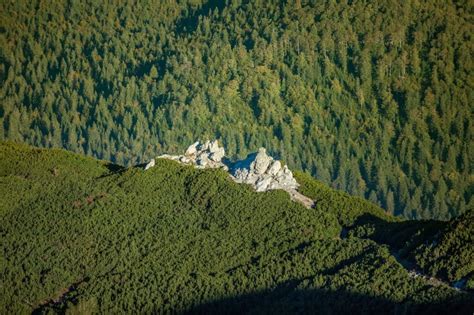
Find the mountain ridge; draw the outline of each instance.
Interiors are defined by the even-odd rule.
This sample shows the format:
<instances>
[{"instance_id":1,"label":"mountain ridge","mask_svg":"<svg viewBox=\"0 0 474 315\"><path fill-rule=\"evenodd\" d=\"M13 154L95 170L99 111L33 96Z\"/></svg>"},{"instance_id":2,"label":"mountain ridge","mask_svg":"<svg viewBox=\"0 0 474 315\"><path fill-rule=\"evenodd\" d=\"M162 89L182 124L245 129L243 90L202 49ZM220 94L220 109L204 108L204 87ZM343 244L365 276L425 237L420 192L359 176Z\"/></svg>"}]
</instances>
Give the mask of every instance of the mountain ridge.
<instances>
[{"instance_id":1,"label":"mountain ridge","mask_svg":"<svg viewBox=\"0 0 474 315\"><path fill-rule=\"evenodd\" d=\"M468 314L473 308L472 277L462 292L443 284L435 284L422 277L413 277L390 252L404 240L391 244L376 232L388 225L399 231L407 221L414 226L418 223L392 217L376 206L332 189L304 174L294 173L304 193L318 197L314 208L309 209L291 201L287 193L281 191L255 192L251 187L233 182L223 170L200 170L171 161L159 159L154 167L146 171L141 168L126 168L59 150L38 149L23 145L1 142L0 147L0 214L2 222L1 306L4 312L64 312L91 311L104 312L140 310L146 312L204 313L226 309L231 313L242 309L249 313L271 312L281 308L282 312L338 311L375 312L386 311L416 313L442 313L449 310ZM447 260L443 265L452 281L469 274L472 265ZM461 224L452 225L458 236L469 234L472 228L469 218L460 218ZM415 263L425 262L428 271L435 274L441 269L420 256ZM472 257L471 239L467 238L461 253L466 258ZM430 231L416 244L422 244L434 236ZM457 249L448 242L440 242L440 248ZM346 237L340 238L343 229L347 229ZM418 235L417 226L411 235ZM257 298L264 303L255 303Z\"/></svg>"},{"instance_id":2,"label":"mountain ridge","mask_svg":"<svg viewBox=\"0 0 474 315\"><path fill-rule=\"evenodd\" d=\"M183 155L177 155L163 154L157 157L175 161L201 169L212 168L218 168L229 172L229 176L237 183L242 183L251 185L258 192L262 192L270 190L283 190L287 192L293 200L299 202L309 209L314 206L314 201L302 194L297 190L299 186L298 182L294 179L292 171L288 169L288 166L279 160L274 160L273 157L267 155L265 148L259 148L258 152L250 153L245 159L233 161L226 157L224 147L219 147L218 140L208 141L203 143L195 142L189 146ZM155 158L144 165L145 171L155 166Z\"/></svg>"}]
</instances>

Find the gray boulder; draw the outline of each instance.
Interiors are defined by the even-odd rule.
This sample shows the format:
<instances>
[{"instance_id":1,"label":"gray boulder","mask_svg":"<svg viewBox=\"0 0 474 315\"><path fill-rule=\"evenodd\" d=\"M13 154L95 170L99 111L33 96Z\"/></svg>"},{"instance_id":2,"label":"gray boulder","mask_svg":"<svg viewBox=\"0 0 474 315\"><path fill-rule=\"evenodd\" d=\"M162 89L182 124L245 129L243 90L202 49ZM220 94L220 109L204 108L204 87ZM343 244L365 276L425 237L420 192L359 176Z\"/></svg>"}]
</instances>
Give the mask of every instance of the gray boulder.
<instances>
[{"instance_id":1,"label":"gray boulder","mask_svg":"<svg viewBox=\"0 0 474 315\"><path fill-rule=\"evenodd\" d=\"M281 168L281 162L279 161L274 161L268 170L268 173L273 176L277 175Z\"/></svg>"},{"instance_id":2,"label":"gray boulder","mask_svg":"<svg viewBox=\"0 0 474 315\"><path fill-rule=\"evenodd\" d=\"M217 139L211 142L209 140L202 144L198 141L189 146L183 155L163 155L159 158L165 158L181 162L179 163L194 165L199 168L222 168L228 170L227 166L221 161L225 156L225 151L223 147L219 147Z\"/></svg>"},{"instance_id":3,"label":"gray boulder","mask_svg":"<svg viewBox=\"0 0 474 315\"><path fill-rule=\"evenodd\" d=\"M186 156L191 156L196 154L197 152L197 148L199 144L199 141L198 141L193 144L189 146L185 153Z\"/></svg>"},{"instance_id":4,"label":"gray boulder","mask_svg":"<svg viewBox=\"0 0 474 315\"><path fill-rule=\"evenodd\" d=\"M260 177L256 183L255 184L255 188L257 192L260 192L268 190L269 187L274 185L271 184L273 180L271 176L263 176L265 177Z\"/></svg>"},{"instance_id":5,"label":"gray boulder","mask_svg":"<svg viewBox=\"0 0 474 315\"><path fill-rule=\"evenodd\" d=\"M209 164L209 160L208 155L203 154L202 153L196 161L196 163L198 166L205 167Z\"/></svg>"},{"instance_id":6,"label":"gray boulder","mask_svg":"<svg viewBox=\"0 0 474 315\"><path fill-rule=\"evenodd\" d=\"M219 148L218 141L216 140L209 142L209 146L208 149L209 153L214 153L221 149L222 149L224 148Z\"/></svg>"},{"instance_id":7,"label":"gray boulder","mask_svg":"<svg viewBox=\"0 0 474 315\"><path fill-rule=\"evenodd\" d=\"M264 174L270 164L272 160L273 159L266 154L266 149L264 148L260 148L257 155L256 156L250 167L253 169L256 174Z\"/></svg>"},{"instance_id":8,"label":"gray boulder","mask_svg":"<svg viewBox=\"0 0 474 315\"><path fill-rule=\"evenodd\" d=\"M212 161L217 162L221 162L221 161L224 157L225 156L225 152L224 148L218 148L218 149L210 154L209 157Z\"/></svg>"},{"instance_id":9,"label":"gray boulder","mask_svg":"<svg viewBox=\"0 0 474 315\"><path fill-rule=\"evenodd\" d=\"M267 155L265 148L260 148L258 152L251 154L245 159L235 163L232 168L232 174L236 182L251 184L258 191L265 191L273 189L283 189L289 191L297 190L298 185L291 172L285 164L282 168L281 162Z\"/></svg>"}]
</instances>

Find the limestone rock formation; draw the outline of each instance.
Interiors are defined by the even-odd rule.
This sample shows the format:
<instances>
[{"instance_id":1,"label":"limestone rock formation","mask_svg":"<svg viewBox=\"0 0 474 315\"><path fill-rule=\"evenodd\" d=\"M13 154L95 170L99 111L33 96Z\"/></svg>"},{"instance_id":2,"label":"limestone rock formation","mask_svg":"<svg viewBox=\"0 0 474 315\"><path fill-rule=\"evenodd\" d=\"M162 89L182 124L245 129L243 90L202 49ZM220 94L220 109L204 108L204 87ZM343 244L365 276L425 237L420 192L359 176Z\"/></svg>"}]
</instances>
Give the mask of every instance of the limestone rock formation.
<instances>
[{"instance_id":1,"label":"limestone rock formation","mask_svg":"<svg viewBox=\"0 0 474 315\"><path fill-rule=\"evenodd\" d=\"M213 141L206 141L205 143L201 143L198 141L189 146L186 150L184 155L169 155L167 154L159 156L159 158L164 158L173 160L178 161L184 164L194 165L198 168L222 168L228 170L227 165L223 163L223 159L225 156L225 151L223 147L219 147L217 139Z\"/></svg>"},{"instance_id":2,"label":"limestone rock formation","mask_svg":"<svg viewBox=\"0 0 474 315\"><path fill-rule=\"evenodd\" d=\"M197 168L221 168L230 172L230 176L235 182L250 184L257 192L261 192L276 189L281 189L287 191L290 195L291 199L300 203L309 208L314 206L314 201L298 192L297 189L299 185L286 165L282 165L281 161L275 160L271 157L267 155L265 148L260 148L257 153L249 154L246 159L232 163L225 158L225 151L223 147L219 147L217 140L201 143L198 141L189 146L183 155L170 155L166 154L158 157L174 160L184 164L193 165ZM152 160L145 169L153 162L154 166L154 160Z\"/></svg>"},{"instance_id":3,"label":"limestone rock formation","mask_svg":"<svg viewBox=\"0 0 474 315\"><path fill-rule=\"evenodd\" d=\"M231 169L231 173L237 182L251 184L258 192L276 189L282 189L288 191L295 191L299 186L294 178L292 173L285 164L282 168L281 162L267 155L265 148L260 148L258 152L251 154L245 159L234 164Z\"/></svg>"}]
</instances>

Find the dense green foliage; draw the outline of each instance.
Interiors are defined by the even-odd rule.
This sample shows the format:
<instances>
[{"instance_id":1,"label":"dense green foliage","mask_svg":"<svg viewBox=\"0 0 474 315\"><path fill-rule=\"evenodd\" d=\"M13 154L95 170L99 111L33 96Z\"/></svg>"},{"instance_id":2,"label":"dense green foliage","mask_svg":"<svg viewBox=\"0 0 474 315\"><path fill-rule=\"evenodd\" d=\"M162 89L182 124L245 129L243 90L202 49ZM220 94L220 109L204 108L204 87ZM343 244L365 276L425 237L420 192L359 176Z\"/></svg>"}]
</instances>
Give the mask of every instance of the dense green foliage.
<instances>
[{"instance_id":1,"label":"dense green foliage","mask_svg":"<svg viewBox=\"0 0 474 315\"><path fill-rule=\"evenodd\" d=\"M410 221L396 224L366 216L357 222L349 232L349 235L358 237L369 238L380 243L388 244L403 257L415 263L424 273L445 279L451 282L461 281L465 283L467 287L474 289L474 245L474 211L470 211L460 217L449 222L431 221L422 221L418 222Z\"/></svg>"},{"instance_id":2,"label":"dense green foliage","mask_svg":"<svg viewBox=\"0 0 474 315\"><path fill-rule=\"evenodd\" d=\"M471 248L474 248L474 211L471 211L453 221L448 223L446 227L437 234L435 238L431 237L429 241L419 245L414 252L414 257L417 264L429 273L433 275L439 275L452 281L456 280L465 279L467 287L474 289L474 253Z\"/></svg>"},{"instance_id":3,"label":"dense green foliage","mask_svg":"<svg viewBox=\"0 0 474 315\"><path fill-rule=\"evenodd\" d=\"M348 237L368 238L380 243L389 245L393 252L403 258L413 262L415 266L421 269L424 273L444 279L450 282L465 281L467 286L474 289L474 237L474 211L469 211L463 215L449 222L437 221L403 221L385 214L378 207L358 197L351 197L343 192L335 191L304 173L296 172L295 177L301 185L300 191L316 201L315 208L327 212L331 212L337 217L339 222L347 231Z\"/></svg>"},{"instance_id":4,"label":"dense green foliage","mask_svg":"<svg viewBox=\"0 0 474 315\"><path fill-rule=\"evenodd\" d=\"M472 208L473 122L473 1L350 1L222 1L208 0L127 2L87 1L0 1L0 138L21 141L45 147L59 147L130 165L164 151L176 151L199 139L219 137L232 155L241 157L262 145L288 162L290 167L304 169L326 183L377 203L392 213L412 218L450 218Z\"/></svg>"},{"instance_id":5,"label":"dense green foliage","mask_svg":"<svg viewBox=\"0 0 474 315\"><path fill-rule=\"evenodd\" d=\"M474 293L454 290L445 284L435 283L423 278L412 278L390 252L390 247L359 237L340 238L345 222L352 225L366 214L397 224L374 205L336 191L306 177L301 191L321 191L316 209L309 209L291 201L284 191L256 193L249 186L235 183L222 170L199 170L167 160L158 160L155 167L147 171L137 168L125 168L58 150L47 150L9 143L0 143L0 259L0 313L57 312L143 313L172 311L250 313L340 312L363 313L369 312L386 313L454 312L470 314L474 306ZM465 252L472 255L473 248L465 247Z\"/></svg>"},{"instance_id":6,"label":"dense green foliage","mask_svg":"<svg viewBox=\"0 0 474 315\"><path fill-rule=\"evenodd\" d=\"M332 212L342 226L352 226L361 215L369 214L382 220L391 222L392 221L397 222L401 219L386 214L377 206L370 202L359 197L353 197L343 192L332 189L320 181L316 180L306 173L296 171L294 174L295 178L300 185L299 190L302 194L307 196L315 201L315 208L325 212Z\"/></svg>"},{"instance_id":7,"label":"dense green foliage","mask_svg":"<svg viewBox=\"0 0 474 315\"><path fill-rule=\"evenodd\" d=\"M474 244L474 211L470 211L460 217L449 222L433 221L409 221L394 223L371 216L365 215L361 217L350 227L349 235L361 238L369 238L377 242L387 244L402 257L414 262L424 273L454 282L461 281L469 288L474 289Z\"/></svg>"}]
</instances>

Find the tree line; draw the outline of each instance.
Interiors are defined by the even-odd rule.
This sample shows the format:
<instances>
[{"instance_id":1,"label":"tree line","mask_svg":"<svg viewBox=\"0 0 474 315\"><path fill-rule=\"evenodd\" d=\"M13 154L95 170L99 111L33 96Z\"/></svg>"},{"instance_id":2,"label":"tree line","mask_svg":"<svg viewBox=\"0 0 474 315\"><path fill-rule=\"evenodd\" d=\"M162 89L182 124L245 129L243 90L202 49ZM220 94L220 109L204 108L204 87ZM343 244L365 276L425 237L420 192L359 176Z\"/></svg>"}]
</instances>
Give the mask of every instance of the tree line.
<instances>
[{"instance_id":1,"label":"tree line","mask_svg":"<svg viewBox=\"0 0 474 315\"><path fill-rule=\"evenodd\" d=\"M304 170L334 187L378 203L390 213L412 218L451 218L472 207L473 128L472 123L473 77L472 4L467 1L407 1L402 4L396 1L230 1L171 0L134 3L56 1L48 4L38 1L1 2L0 7L0 138L25 142L45 147L59 147L127 165L142 162L160 153L181 151L196 139L219 138L232 157L242 157L262 145L293 168Z\"/></svg>"}]
</instances>

